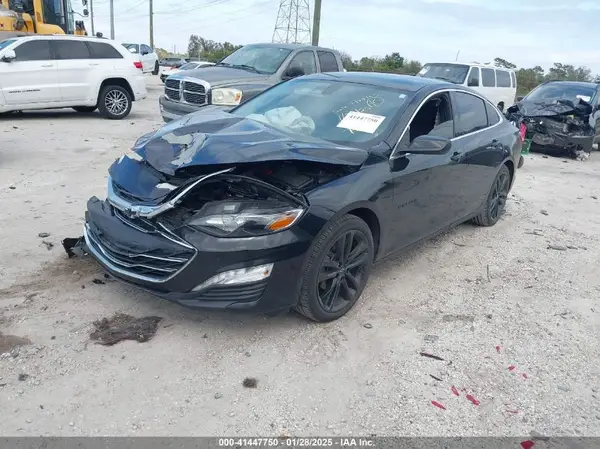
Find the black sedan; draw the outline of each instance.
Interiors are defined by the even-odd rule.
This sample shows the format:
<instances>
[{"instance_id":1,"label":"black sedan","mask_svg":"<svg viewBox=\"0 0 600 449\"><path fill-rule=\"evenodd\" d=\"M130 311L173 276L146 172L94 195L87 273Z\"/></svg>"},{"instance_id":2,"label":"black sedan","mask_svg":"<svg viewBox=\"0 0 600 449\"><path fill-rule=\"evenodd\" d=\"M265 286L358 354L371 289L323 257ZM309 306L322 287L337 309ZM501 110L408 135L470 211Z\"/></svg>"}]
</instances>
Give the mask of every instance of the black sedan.
<instances>
[{"instance_id":1,"label":"black sedan","mask_svg":"<svg viewBox=\"0 0 600 449\"><path fill-rule=\"evenodd\" d=\"M337 73L305 76L275 86L230 111L210 109L190 114L140 138L132 149L110 167L106 202L95 197L88 201L85 228L85 250L116 278L140 287L156 295L192 307L274 312L293 309L316 321L333 321L348 312L360 298L374 263L391 254L469 220L480 226L492 226L500 219L515 176L522 143L518 129L505 119L496 107L470 89L437 80L375 73Z\"/></svg>"}]
</instances>

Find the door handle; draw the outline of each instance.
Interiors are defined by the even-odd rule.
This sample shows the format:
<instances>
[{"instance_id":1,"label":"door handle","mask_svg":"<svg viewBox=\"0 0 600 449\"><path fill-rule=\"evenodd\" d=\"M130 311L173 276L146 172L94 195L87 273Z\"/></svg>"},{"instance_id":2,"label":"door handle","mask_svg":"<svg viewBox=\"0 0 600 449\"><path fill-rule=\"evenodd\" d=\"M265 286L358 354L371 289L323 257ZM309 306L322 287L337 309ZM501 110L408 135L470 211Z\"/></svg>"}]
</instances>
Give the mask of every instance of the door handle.
<instances>
[{"instance_id":1,"label":"door handle","mask_svg":"<svg viewBox=\"0 0 600 449\"><path fill-rule=\"evenodd\" d=\"M52 67L55 65L53 64L42 64L41 67Z\"/></svg>"}]
</instances>

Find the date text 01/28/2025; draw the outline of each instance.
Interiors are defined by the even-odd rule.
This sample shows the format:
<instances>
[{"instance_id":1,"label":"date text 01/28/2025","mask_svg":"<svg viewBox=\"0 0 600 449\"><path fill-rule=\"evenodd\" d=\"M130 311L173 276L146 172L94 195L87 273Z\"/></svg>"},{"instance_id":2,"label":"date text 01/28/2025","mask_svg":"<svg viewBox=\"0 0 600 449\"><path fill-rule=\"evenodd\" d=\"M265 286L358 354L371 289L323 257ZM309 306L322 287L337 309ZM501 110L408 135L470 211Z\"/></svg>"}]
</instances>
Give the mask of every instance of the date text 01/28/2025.
<instances>
[{"instance_id":1,"label":"date text 01/28/2025","mask_svg":"<svg viewBox=\"0 0 600 449\"><path fill-rule=\"evenodd\" d=\"M280 447L300 447L307 448L330 447L370 447L374 445L373 439L365 438L346 438L342 437L334 438L303 438L282 437L278 438L218 438L218 446L223 447Z\"/></svg>"}]
</instances>

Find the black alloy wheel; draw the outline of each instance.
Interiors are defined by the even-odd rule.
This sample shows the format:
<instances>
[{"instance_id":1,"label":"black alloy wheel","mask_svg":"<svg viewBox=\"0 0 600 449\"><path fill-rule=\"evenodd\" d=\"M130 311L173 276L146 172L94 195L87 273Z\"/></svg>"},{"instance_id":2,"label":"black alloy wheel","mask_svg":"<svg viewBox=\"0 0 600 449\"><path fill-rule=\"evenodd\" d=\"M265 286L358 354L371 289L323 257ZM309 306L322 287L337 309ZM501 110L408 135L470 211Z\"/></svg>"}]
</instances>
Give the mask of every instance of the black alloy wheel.
<instances>
[{"instance_id":1,"label":"black alloy wheel","mask_svg":"<svg viewBox=\"0 0 600 449\"><path fill-rule=\"evenodd\" d=\"M367 224L357 216L347 215L329 224L315 241L309 253L309 257L303 276L301 295L296 310L310 319L323 322L335 320L348 312L358 300L367 282L373 262L374 247L372 234Z\"/></svg>"},{"instance_id":2,"label":"black alloy wheel","mask_svg":"<svg viewBox=\"0 0 600 449\"><path fill-rule=\"evenodd\" d=\"M511 179L510 172L507 166L503 165L500 169L494 180L485 205L485 209L476 217L472 221L476 224L482 226L492 226L497 223L504 212L507 199L510 188Z\"/></svg>"}]
</instances>

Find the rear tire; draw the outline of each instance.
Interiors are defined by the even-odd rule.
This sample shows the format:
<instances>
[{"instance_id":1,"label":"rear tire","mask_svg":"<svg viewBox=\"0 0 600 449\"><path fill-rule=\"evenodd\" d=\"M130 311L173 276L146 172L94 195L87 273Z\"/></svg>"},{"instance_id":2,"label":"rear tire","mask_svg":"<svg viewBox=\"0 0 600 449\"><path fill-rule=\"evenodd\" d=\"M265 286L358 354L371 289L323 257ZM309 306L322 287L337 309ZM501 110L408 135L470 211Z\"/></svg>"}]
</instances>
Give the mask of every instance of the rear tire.
<instances>
[{"instance_id":1,"label":"rear tire","mask_svg":"<svg viewBox=\"0 0 600 449\"><path fill-rule=\"evenodd\" d=\"M478 216L474 217L471 222L479 226L492 226L496 224L504 212L506 201L510 187L510 171L506 165L502 165L493 182L485 204L484 209Z\"/></svg>"},{"instance_id":2,"label":"rear tire","mask_svg":"<svg viewBox=\"0 0 600 449\"><path fill-rule=\"evenodd\" d=\"M97 106L80 106L78 107L73 107L73 108L76 112L83 113L90 113L94 112L97 108Z\"/></svg>"},{"instance_id":3,"label":"rear tire","mask_svg":"<svg viewBox=\"0 0 600 449\"><path fill-rule=\"evenodd\" d=\"M159 71L159 66L158 62L155 62L155 64L152 74L154 75L158 75Z\"/></svg>"},{"instance_id":4,"label":"rear tire","mask_svg":"<svg viewBox=\"0 0 600 449\"><path fill-rule=\"evenodd\" d=\"M308 252L308 257L302 276L302 281L299 300L294 310L308 318L314 321L325 322L336 320L346 314L356 303L360 297L369 277L374 257L374 246L373 239L369 226L361 219L352 215L346 215L328 224L315 240Z\"/></svg>"},{"instance_id":5,"label":"rear tire","mask_svg":"<svg viewBox=\"0 0 600 449\"><path fill-rule=\"evenodd\" d=\"M99 96L98 107L101 115L105 118L113 120L119 120L128 116L132 107L132 98L129 92L123 87L116 85L106 85L101 91Z\"/></svg>"}]
</instances>

